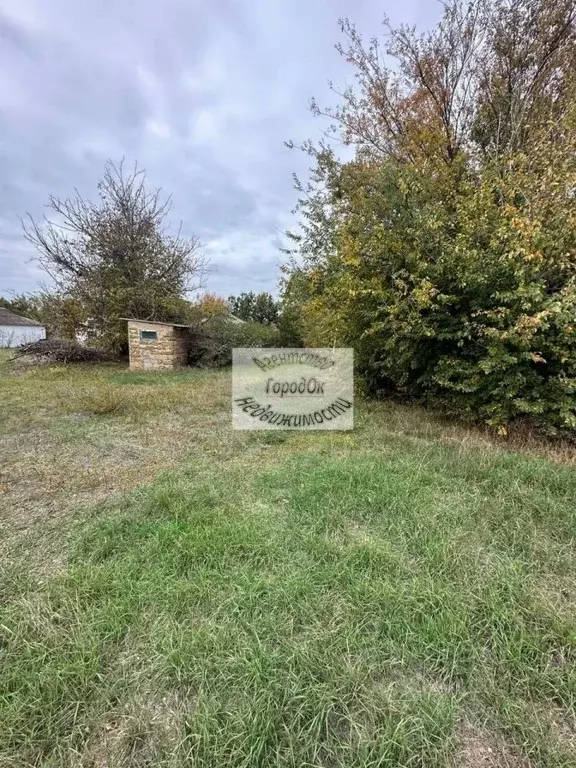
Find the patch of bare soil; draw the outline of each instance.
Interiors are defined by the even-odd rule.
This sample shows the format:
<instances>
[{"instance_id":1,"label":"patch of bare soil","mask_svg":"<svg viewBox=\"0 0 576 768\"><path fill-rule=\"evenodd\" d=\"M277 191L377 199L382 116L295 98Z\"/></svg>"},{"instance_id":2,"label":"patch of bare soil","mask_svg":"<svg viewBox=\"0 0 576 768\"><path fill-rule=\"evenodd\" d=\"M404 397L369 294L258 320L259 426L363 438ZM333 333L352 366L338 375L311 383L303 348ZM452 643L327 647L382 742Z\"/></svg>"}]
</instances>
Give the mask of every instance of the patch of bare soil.
<instances>
[{"instance_id":1,"label":"patch of bare soil","mask_svg":"<svg viewBox=\"0 0 576 768\"><path fill-rule=\"evenodd\" d=\"M458 745L453 768L529 768L532 764L528 759L521 755L499 735L487 732L485 729L475 726L470 723L463 723L458 727L456 739Z\"/></svg>"},{"instance_id":2,"label":"patch of bare soil","mask_svg":"<svg viewBox=\"0 0 576 768\"><path fill-rule=\"evenodd\" d=\"M89 739L82 754L72 761L73 768L110 768L114 766L144 766L163 765L177 754L183 736L183 722L186 714L194 704L194 696L171 692L160 695L151 692L138 698L108 715L103 723Z\"/></svg>"}]
</instances>

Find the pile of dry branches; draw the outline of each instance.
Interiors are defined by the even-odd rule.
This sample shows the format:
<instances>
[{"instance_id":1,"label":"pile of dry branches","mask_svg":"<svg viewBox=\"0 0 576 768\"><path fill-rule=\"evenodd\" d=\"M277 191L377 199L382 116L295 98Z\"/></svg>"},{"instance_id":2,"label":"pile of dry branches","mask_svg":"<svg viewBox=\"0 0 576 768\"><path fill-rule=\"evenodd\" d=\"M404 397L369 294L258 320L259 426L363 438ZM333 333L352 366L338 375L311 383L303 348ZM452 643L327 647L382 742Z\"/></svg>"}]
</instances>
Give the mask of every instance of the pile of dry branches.
<instances>
[{"instance_id":1,"label":"pile of dry branches","mask_svg":"<svg viewBox=\"0 0 576 768\"><path fill-rule=\"evenodd\" d=\"M110 361L114 358L108 353L100 349L86 347L76 341L61 339L45 339L21 345L15 349L13 359L22 358L27 358L36 362L71 363L94 363Z\"/></svg>"}]
</instances>

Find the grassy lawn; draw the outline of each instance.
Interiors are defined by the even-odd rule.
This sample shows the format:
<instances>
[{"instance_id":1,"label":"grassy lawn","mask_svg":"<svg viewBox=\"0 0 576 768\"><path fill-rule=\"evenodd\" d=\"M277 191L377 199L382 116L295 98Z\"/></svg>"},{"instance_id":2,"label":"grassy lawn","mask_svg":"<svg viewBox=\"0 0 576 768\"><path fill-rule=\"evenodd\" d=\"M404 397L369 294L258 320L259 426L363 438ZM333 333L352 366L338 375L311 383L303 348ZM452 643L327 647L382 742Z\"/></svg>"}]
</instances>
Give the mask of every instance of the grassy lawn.
<instances>
[{"instance_id":1,"label":"grassy lawn","mask_svg":"<svg viewBox=\"0 0 576 768\"><path fill-rule=\"evenodd\" d=\"M140 767L295 767L576 766L576 474L573 455L533 446L512 450L481 433L443 422L416 408L364 402L357 409L354 433L231 432L229 371L134 375L116 366L15 370L4 358L0 368L0 766Z\"/></svg>"}]
</instances>

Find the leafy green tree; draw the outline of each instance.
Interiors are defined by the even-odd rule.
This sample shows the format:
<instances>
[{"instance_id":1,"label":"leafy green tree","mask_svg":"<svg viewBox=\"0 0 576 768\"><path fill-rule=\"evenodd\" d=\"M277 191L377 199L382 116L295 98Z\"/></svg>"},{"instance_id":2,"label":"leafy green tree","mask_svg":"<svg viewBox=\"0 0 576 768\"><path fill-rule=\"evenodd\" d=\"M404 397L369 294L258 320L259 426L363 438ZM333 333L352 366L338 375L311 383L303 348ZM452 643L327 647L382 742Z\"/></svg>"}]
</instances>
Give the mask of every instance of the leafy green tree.
<instances>
[{"instance_id":1,"label":"leafy green tree","mask_svg":"<svg viewBox=\"0 0 576 768\"><path fill-rule=\"evenodd\" d=\"M237 296L231 295L228 299L228 307L231 314L240 319L246 321L250 321L254 305L255 294L252 292L245 292Z\"/></svg>"},{"instance_id":2,"label":"leafy green tree","mask_svg":"<svg viewBox=\"0 0 576 768\"><path fill-rule=\"evenodd\" d=\"M109 161L98 187L99 199L96 203L86 200L78 193L71 199L49 198L48 207L57 218L37 222L29 214L24 226L25 237L37 248L39 262L56 284L58 291L81 305L86 317L86 330L99 344L113 351L118 351L126 345L125 317L170 321L181 320L187 309L185 293L202 285L205 264L197 238L169 235L164 224L170 208L170 198L163 200L159 190L147 190L145 172L136 168L128 173L122 163L115 165Z\"/></svg>"},{"instance_id":3,"label":"leafy green tree","mask_svg":"<svg viewBox=\"0 0 576 768\"><path fill-rule=\"evenodd\" d=\"M228 301L231 314L240 319L246 321L250 321L265 324L277 324L280 313L280 303L273 298L271 294L267 292L263 292L256 294L252 292L245 292L237 296L230 296Z\"/></svg>"},{"instance_id":4,"label":"leafy green tree","mask_svg":"<svg viewBox=\"0 0 576 768\"><path fill-rule=\"evenodd\" d=\"M282 309L278 324L280 335L280 344L285 347L302 347L304 334L301 310L306 301L305 289L308 282L306 271L300 271L295 264L282 266L283 275L280 283L281 287Z\"/></svg>"},{"instance_id":5,"label":"leafy green tree","mask_svg":"<svg viewBox=\"0 0 576 768\"><path fill-rule=\"evenodd\" d=\"M20 294L14 293L10 298L6 297L0 296L0 306L18 315L39 321L42 320L40 308L41 301L38 295L32 294Z\"/></svg>"}]
</instances>

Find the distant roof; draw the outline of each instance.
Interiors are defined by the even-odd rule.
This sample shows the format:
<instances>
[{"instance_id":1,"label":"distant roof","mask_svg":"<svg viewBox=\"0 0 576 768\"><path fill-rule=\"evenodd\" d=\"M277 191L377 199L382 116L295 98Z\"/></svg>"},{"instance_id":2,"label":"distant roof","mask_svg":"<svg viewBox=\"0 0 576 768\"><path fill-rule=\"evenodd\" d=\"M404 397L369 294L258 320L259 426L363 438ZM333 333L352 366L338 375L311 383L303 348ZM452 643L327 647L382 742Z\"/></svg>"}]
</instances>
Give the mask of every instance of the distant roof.
<instances>
[{"instance_id":1,"label":"distant roof","mask_svg":"<svg viewBox=\"0 0 576 768\"><path fill-rule=\"evenodd\" d=\"M168 322L152 320L141 319L133 318L128 318L124 317L119 319L125 320L129 322L134 322L151 325L162 325L174 327L190 328L191 326L188 324L183 324Z\"/></svg>"},{"instance_id":2,"label":"distant roof","mask_svg":"<svg viewBox=\"0 0 576 768\"><path fill-rule=\"evenodd\" d=\"M0 307L0 325L7 326L25 326L44 327L41 323L15 314L4 308Z\"/></svg>"}]
</instances>

